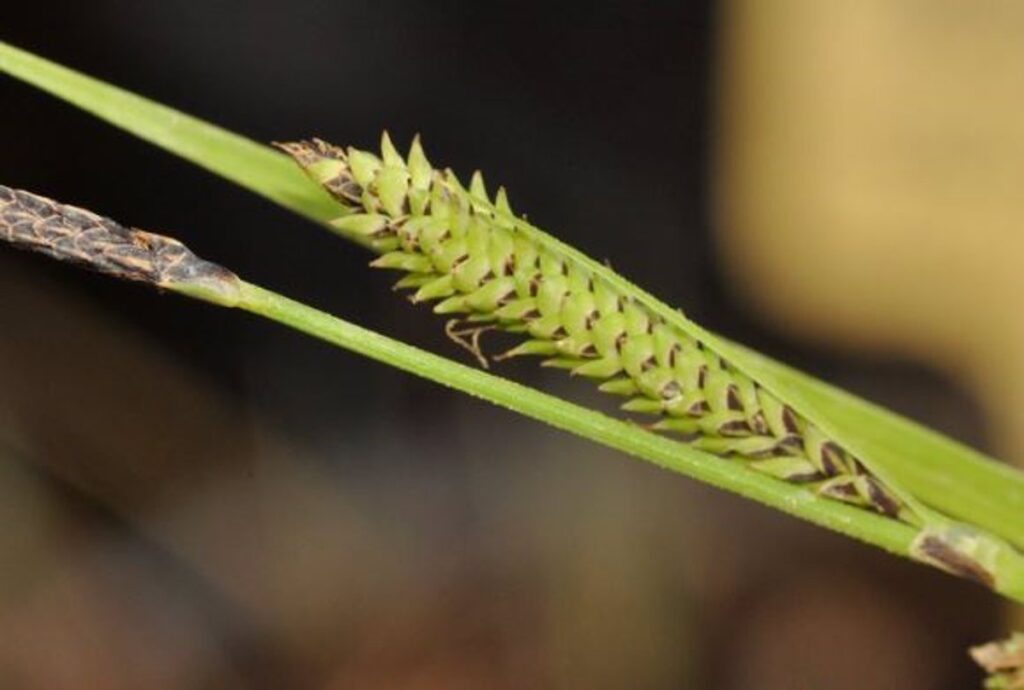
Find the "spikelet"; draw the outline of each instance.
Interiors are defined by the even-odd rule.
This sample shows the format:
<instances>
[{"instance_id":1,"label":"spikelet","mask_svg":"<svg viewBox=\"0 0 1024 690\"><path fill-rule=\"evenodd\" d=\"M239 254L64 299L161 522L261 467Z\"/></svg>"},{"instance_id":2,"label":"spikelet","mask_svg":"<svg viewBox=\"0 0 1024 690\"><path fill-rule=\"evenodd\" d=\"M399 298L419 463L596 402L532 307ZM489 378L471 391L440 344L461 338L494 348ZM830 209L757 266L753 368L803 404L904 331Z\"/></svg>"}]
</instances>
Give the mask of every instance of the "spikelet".
<instances>
[{"instance_id":1,"label":"spikelet","mask_svg":"<svg viewBox=\"0 0 1024 690\"><path fill-rule=\"evenodd\" d=\"M110 219L80 208L64 204L27 192L0 185L0 239L20 248L42 253L59 260L77 264L98 272L179 292L223 306L234 306L238 300L238 278L227 269L198 257L185 246L173 238L123 226Z\"/></svg>"},{"instance_id":2,"label":"spikelet","mask_svg":"<svg viewBox=\"0 0 1024 690\"><path fill-rule=\"evenodd\" d=\"M404 273L395 288L410 290L412 301L432 303L435 312L452 318L446 331L487 365L479 347L479 334L491 328L523 335L522 343L495 359L529 355L543 357L543 364L594 380L604 392L625 397L624 411L658 416L650 428L674 435L706 452L742 461L762 473L807 486L819 494L916 525L914 511L839 444L701 342L673 325L572 258L538 242L519 228L504 189L490 197L480 173L474 174L467 190L451 171L432 168L417 137L407 157L401 156L385 133L380 156L353 148L343 149L320 140L277 144L346 209L331 225L340 233L369 245L381 254L371 265Z\"/></svg>"},{"instance_id":3,"label":"spikelet","mask_svg":"<svg viewBox=\"0 0 1024 690\"><path fill-rule=\"evenodd\" d=\"M984 686L988 690L1024 690L1024 633L1015 633L1008 639L975 647L970 650L971 657L990 675Z\"/></svg>"}]
</instances>

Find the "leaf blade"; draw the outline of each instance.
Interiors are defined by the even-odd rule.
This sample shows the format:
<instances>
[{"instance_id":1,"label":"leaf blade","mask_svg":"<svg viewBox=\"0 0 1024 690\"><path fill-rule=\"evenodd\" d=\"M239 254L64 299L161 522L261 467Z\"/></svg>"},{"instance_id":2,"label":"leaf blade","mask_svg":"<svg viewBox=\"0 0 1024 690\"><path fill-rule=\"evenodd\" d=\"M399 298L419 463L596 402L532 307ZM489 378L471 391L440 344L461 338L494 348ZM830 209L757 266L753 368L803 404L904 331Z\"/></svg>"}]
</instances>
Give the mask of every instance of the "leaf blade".
<instances>
[{"instance_id":1,"label":"leaf blade","mask_svg":"<svg viewBox=\"0 0 1024 690\"><path fill-rule=\"evenodd\" d=\"M271 148L222 128L30 53L0 41L0 70L72 104L105 121L314 221L325 222L336 214L336 206L328 195L309 183L287 157Z\"/></svg>"}]
</instances>

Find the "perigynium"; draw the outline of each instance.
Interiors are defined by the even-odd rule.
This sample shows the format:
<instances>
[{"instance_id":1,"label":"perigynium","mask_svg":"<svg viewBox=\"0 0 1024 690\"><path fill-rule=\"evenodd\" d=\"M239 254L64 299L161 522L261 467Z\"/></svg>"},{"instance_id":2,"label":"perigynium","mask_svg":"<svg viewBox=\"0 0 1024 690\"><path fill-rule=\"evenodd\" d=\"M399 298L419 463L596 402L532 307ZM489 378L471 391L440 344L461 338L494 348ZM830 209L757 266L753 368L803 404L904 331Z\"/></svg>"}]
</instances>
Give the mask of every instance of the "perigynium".
<instances>
[{"instance_id":1,"label":"perigynium","mask_svg":"<svg viewBox=\"0 0 1024 690\"><path fill-rule=\"evenodd\" d=\"M523 336L521 344L493 359L532 355L545 358L542 364L598 381L600 390L627 398L623 410L658 416L649 428L675 435L699 449L736 461L783 480L805 485L821 495L868 509L911 524L919 523L914 511L848 451L705 344L662 319L640 299L623 293L572 258L520 231L503 188L491 199L480 173L474 174L467 190L450 170L434 169L417 138L404 158L384 134L380 156L353 148L342 149L317 139L278 145L345 208L330 224L345 236L357 236L381 255L370 265L405 273L395 287L410 290L412 302L431 302L435 313L451 317L445 330L487 365L479 344L480 334L493 328Z\"/></svg>"}]
</instances>

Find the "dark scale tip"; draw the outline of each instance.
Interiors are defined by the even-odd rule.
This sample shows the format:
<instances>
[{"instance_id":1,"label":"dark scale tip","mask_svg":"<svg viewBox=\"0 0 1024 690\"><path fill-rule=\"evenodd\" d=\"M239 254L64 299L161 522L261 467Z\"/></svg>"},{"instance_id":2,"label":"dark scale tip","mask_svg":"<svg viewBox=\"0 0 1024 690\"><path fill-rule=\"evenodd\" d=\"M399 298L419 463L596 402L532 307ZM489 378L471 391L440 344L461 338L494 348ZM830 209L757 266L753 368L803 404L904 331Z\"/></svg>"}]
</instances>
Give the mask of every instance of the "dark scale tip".
<instances>
[{"instance_id":1,"label":"dark scale tip","mask_svg":"<svg viewBox=\"0 0 1024 690\"><path fill-rule=\"evenodd\" d=\"M687 411L688 414L693 417L700 417L711 412L711 407L705 400L694 402Z\"/></svg>"},{"instance_id":2,"label":"dark scale tip","mask_svg":"<svg viewBox=\"0 0 1024 690\"><path fill-rule=\"evenodd\" d=\"M293 158L300 166L307 167L324 158L336 160L348 160L343 149L320 139L314 138L309 140L302 140L291 142L272 142L273 146Z\"/></svg>"},{"instance_id":3,"label":"dark scale tip","mask_svg":"<svg viewBox=\"0 0 1024 690\"><path fill-rule=\"evenodd\" d=\"M734 385L729 385L727 391L727 406L730 411L743 411L743 406L739 394L738 388Z\"/></svg>"},{"instance_id":4,"label":"dark scale tip","mask_svg":"<svg viewBox=\"0 0 1024 690\"><path fill-rule=\"evenodd\" d=\"M803 439L796 435L787 435L778 441L776 445L777 450L788 455L798 455L803 452L804 444Z\"/></svg>"},{"instance_id":5,"label":"dark scale tip","mask_svg":"<svg viewBox=\"0 0 1024 690\"><path fill-rule=\"evenodd\" d=\"M783 407L782 418L784 428L790 433L795 434L799 434L799 427L797 421L796 413L787 405Z\"/></svg>"},{"instance_id":6,"label":"dark scale tip","mask_svg":"<svg viewBox=\"0 0 1024 690\"><path fill-rule=\"evenodd\" d=\"M995 580L992 574L974 559L958 550L941 538L933 535L927 535L913 546L914 555L919 558L953 574L976 582L990 588L995 587Z\"/></svg>"},{"instance_id":7,"label":"dark scale tip","mask_svg":"<svg viewBox=\"0 0 1024 690\"><path fill-rule=\"evenodd\" d=\"M827 476L831 477L843 473L844 469L844 465L842 459L842 452L838 445L832 441L828 441L821 445L820 456L821 465Z\"/></svg>"},{"instance_id":8,"label":"dark scale tip","mask_svg":"<svg viewBox=\"0 0 1024 690\"><path fill-rule=\"evenodd\" d=\"M868 477L866 481L869 501L876 510L882 514L893 518L897 518L902 508L901 502L893 496L873 477Z\"/></svg>"},{"instance_id":9,"label":"dark scale tip","mask_svg":"<svg viewBox=\"0 0 1024 690\"><path fill-rule=\"evenodd\" d=\"M667 382L661 389L660 394L661 398L665 400L671 400L679 397L682 393L681 387L675 380Z\"/></svg>"},{"instance_id":10,"label":"dark scale tip","mask_svg":"<svg viewBox=\"0 0 1024 690\"><path fill-rule=\"evenodd\" d=\"M740 437L750 435L751 429L746 420L732 420L719 425L718 430L720 435L728 437Z\"/></svg>"},{"instance_id":11,"label":"dark scale tip","mask_svg":"<svg viewBox=\"0 0 1024 690\"><path fill-rule=\"evenodd\" d=\"M823 492L825 495L844 500L857 498L859 494L852 482L841 482L829 485Z\"/></svg>"}]
</instances>

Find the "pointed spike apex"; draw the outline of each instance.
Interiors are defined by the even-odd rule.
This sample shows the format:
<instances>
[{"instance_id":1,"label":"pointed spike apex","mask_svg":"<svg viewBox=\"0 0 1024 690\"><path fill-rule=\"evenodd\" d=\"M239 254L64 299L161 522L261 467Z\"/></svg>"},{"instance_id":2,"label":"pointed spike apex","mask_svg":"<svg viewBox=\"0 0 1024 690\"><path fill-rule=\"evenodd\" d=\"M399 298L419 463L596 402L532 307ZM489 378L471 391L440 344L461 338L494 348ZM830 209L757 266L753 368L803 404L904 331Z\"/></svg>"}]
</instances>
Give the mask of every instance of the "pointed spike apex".
<instances>
[{"instance_id":1,"label":"pointed spike apex","mask_svg":"<svg viewBox=\"0 0 1024 690\"><path fill-rule=\"evenodd\" d=\"M555 357L544 360L541 364L542 367L549 368L565 369L570 370L576 368L581 363L580 359L573 357Z\"/></svg>"},{"instance_id":2,"label":"pointed spike apex","mask_svg":"<svg viewBox=\"0 0 1024 690\"><path fill-rule=\"evenodd\" d=\"M696 420L684 418L664 418L651 425L651 429L658 431L672 432L684 434L694 434L699 432L699 426Z\"/></svg>"},{"instance_id":3,"label":"pointed spike apex","mask_svg":"<svg viewBox=\"0 0 1024 690\"><path fill-rule=\"evenodd\" d=\"M418 133L413 139L408 156L408 165L412 187L416 189L424 190L428 189L432 172L432 167L427 158L421 143L421 139Z\"/></svg>"},{"instance_id":4,"label":"pointed spike apex","mask_svg":"<svg viewBox=\"0 0 1024 690\"><path fill-rule=\"evenodd\" d=\"M405 276L395 283L393 287L394 290L410 289L414 288L417 289L437 279L435 274L412 273Z\"/></svg>"},{"instance_id":5,"label":"pointed spike apex","mask_svg":"<svg viewBox=\"0 0 1024 690\"><path fill-rule=\"evenodd\" d=\"M442 314L463 313L469 311L465 303L465 295L454 295L438 303L433 309L434 314Z\"/></svg>"},{"instance_id":6,"label":"pointed spike apex","mask_svg":"<svg viewBox=\"0 0 1024 690\"><path fill-rule=\"evenodd\" d=\"M469 190L470 194L483 200L489 202L489 198L486 189L486 187L482 173L478 170L472 174Z\"/></svg>"},{"instance_id":7,"label":"pointed spike apex","mask_svg":"<svg viewBox=\"0 0 1024 690\"><path fill-rule=\"evenodd\" d=\"M599 386L598 390L610 394L626 396L632 396L639 393L639 389L632 379L627 377L623 377L607 381Z\"/></svg>"},{"instance_id":8,"label":"pointed spike apex","mask_svg":"<svg viewBox=\"0 0 1024 690\"><path fill-rule=\"evenodd\" d=\"M384 235L370 238L368 245L370 249L380 254L398 250L401 244L397 236L384 234Z\"/></svg>"},{"instance_id":9,"label":"pointed spike apex","mask_svg":"<svg viewBox=\"0 0 1024 690\"><path fill-rule=\"evenodd\" d=\"M618 361L612 358L603 358L590 360L571 371L572 375L577 376L583 376L588 378L607 379L617 374L621 371L621 367Z\"/></svg>"},{"instance_id":10,"label":"pointed spike apex","mask_svg":"<svg viewBox=\"0 0 1024 690\"><path fill-rule=\"evenodd\" d=\"M350 214L331 220L328 224L344 236L371 237L385 232L388 227L388 220L385 216L377 214Z\"/></svg>"},{"instance_id":11,"label":"pointed spike apex","mask_svg":"<svg viewBox=\"0 0 1024 690\"><path fill-rule=\"evenodd\" d=\"M468 323L475 324L491 323L495 320L492 314L474 313L469 315L463 320Z\"/></svg>"},{"instance_id":12,"label":"pointed spike apex","mask_svg":"<svg viewBox=\"0 0 1024 690\"><path fill-rule=\"evenodd\" d=\"M622 410L626 411L646 413L660 413L663 408L662 402L644 397L636 397L619 406Z\"/></svg>"},{"instance_id":13,"label":"pointed spike apex","mask_svg":"<svg viewBox=\"0 0 1024 690\"><path fill-rule=\"evenodd\" d=\"M365 189L372 183L381 167L381 160L371 153L356 149L350 148L348 152L348 159L353 177L360 186Z\"/></svg>"},{"instance_id":14,"label":"pointed spike apex","mask_svg":"<svg viewBox=\"0 0 1024 690\"><path fill-rule=\"evenodd\" d=\"M539 340L528 340L496 357L495 360L498 361L520 356L548 356L557 354L557 349L551 341Z\"/></svg>"},{"instance_id":15,"label":"pointed spike apex","mask_svg":"<svg viewBox=\"0 0 1024 690\"><path fill-rule=\"evenodd\" d=\"M450 297L455 292L451 275L444 275L422 286L412 297L412 301L416 303Z\"/></svg>"},{"instance_id":16,"label":"pointed spike apex","mask_svg":"<svg viewBox=\"0 0 1024 690\"><path fill-rule=\"evenodd\" d=\"M422 135L417 131L413 136L410 145L409 152L407 158L407 162L411 162L416 157L426 158L424 149L422 143Z\"/></svg>"},{"instance_id":17,"label":"pointed spike apex","mask_svg":"<svg viewBox=\"0 0 1024 690\"><path fill-rule=\"evenodd\" d=\"M386 166L405 167L405 162L397 150L392 141L388 132L386 130L382 133L381 146L382 160Z\"/></svg>"},{"instance_id":18,"label":"pointed spike apex","mask_svg":"<svg viewBox=\"0 0 1024 690\"><path fill-rule=\"evenodd\" d=\"M497 193L496 192L495 205L496 209L501 212L510 215L514 215L509 203L507 193L505 187L499 187Z\"/></svg>"},{"instance_id":19,"label":"pointed spike apex","mask_svg":"<svg viewBox=\"0 0 1024 690\"><path fill-rule=\"evenodd\" d=\"M433 267L430 261L426 256L399 251L393 251L382 255L370 263L370 267L379 268L400 270L417 273L426 273L431 271Z\"/></svg>"},{"instance_id":20,"label":"pointed spike apex","mask_svg":"<svg viewBox=\"0 0 1024 690\"><path fill-rule=\"evenodd\" d=\"M466 191L458 177L451 168L445 168L443 172L444 178L447 183L457 194L466 192Z\"/></svg>"}]
</instances>

